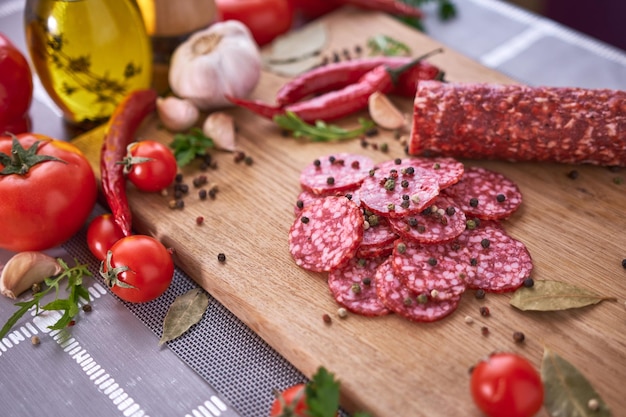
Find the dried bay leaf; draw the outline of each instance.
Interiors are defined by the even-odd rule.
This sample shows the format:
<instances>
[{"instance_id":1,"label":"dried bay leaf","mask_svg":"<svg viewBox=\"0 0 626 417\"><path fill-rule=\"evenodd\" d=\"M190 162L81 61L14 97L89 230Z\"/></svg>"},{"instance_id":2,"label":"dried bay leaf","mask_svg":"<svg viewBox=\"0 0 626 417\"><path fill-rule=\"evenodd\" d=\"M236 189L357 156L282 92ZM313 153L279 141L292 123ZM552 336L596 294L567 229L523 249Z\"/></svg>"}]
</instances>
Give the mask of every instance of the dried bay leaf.
<instances>
[{"instance_id":1,"label":"dried bay leaf","mask_svg":"<svg viewBox=\"0 0 626 417\"><path fill-rule=\"evenodd\" d=\"M201 288L195 288L176 298L170 307L163 322L163 333L158 345L161 345L171 340L175 339L184 333L193 325L200 321L208 306L209 300L207 295Z\"/></svg>"},{"instance_id":2,"label":"dried bay leaf","mask_svg":"<svg viewBox=\"0 0 626 417\"><path fill-rule=\"evenodd\" d=\"M588 380L573 365L551 350L545 348L541 366L541 376L544 386L544 405L549 414L554 417L560 416L575 417L608 417L612 416L610 409L598 394Z\"/></svg>"},{"instance_id":3,"label":"dried bay leaf","mask_svg":"<svg viewBox=\"0 0 626 417\"><path fill-rule=\"evenodd\" d=\"M321 53L325 47L328 39L328 31L324 22L316 22L299 29L290 31L276 38L262 54L263 65L265 69L279 75L292 76L300 74L321 64L323 60Z\"/></svg>"},{"instance_id":4,"label":"dried bay leaf","mask_svg":"<svg viewBox=\"0 0 626 417\"><path fill-rule=\"evenodd\" d=\"M545 280L537 280L532 287L522 287L515 291L510 301L511 305L523 311L556 311L583 307L595 304L605 300L614 300L616 298L599 295L586 289L575 286L564 282Z\"/></svg>"}]
</instances>

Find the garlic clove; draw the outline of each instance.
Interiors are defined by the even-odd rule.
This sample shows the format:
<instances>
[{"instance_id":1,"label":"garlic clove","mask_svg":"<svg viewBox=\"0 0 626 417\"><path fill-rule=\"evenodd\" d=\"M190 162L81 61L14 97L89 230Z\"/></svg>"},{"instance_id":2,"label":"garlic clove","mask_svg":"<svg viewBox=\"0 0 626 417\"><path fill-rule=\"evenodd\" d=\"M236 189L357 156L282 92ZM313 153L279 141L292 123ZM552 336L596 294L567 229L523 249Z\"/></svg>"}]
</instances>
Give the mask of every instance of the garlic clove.
<instances>
[{"instance_id":1,"label":"garlic clove","mask_svg":"<svg viewBox=\"0 0 626 417\"><path fill-rule=\"evenodd\" d=\"M399 129L406 125L406 119L400 110L391 102L387 96L380 92L376 91L369 96L368 103L368 110L373 120L379 127L390 130Z\"/></svg>"},{"instance_id":2,"label":"garlic clove","mask_svg":"<svg viewBox=\"0 0 626 417\"><path fill-rule=\"evenodd\" d=\"M56 259L41 252L29 251L17 253L9 260L4 267L0 276L0 293L9 298L14 299L25 291L31 288L33 284L43 282L45 278L59 274L63 269Z\"/></svg>"},{"instance_id":3,"label":"garlic clove","mask_svg":"<svg viewBox=\"0 0 626 417\"><path fill-rule=\"evenodd\" d=\"M236 142L234 120L232 116L224 112L218 111L209 114L203 124L203 133L208 137L212 139L216 148L232 152L236 150Z\"/></svg>"},{"instance_id":4,"label":"garlic clove","mask_svg":"<svg viewBox=\"0 0 626 417\"><path fill-rule=\"evenodd\" d=\"M173 96L164 97L157 98L157 112L160 120L164 127L173 132L180 132L185 131L192 127L198 120L200 116L200 112L198 109L190 100L178 98Z\"/></svg>"}]
</instances>

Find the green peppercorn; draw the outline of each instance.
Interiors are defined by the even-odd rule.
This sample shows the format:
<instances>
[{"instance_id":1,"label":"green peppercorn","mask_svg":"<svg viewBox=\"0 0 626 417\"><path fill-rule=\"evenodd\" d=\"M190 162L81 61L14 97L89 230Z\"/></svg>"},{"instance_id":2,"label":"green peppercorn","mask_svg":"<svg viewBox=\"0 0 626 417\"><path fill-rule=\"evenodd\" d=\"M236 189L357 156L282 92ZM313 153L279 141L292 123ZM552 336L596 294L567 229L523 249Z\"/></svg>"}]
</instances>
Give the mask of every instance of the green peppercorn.
<instances>
[{"instance_id":1,"label":"green peppercorn","mask_svg":"<svg viewBox=\"0 0 626 417\"><path fill-rule=\"evenodd\" d=\"M397 247L396 245L396 251L397 249L398 253L402 254L406 253L406 250L407 248L405 243L398 243Z\"/></svg>"},{"instance_id":2,"label":"green peppercorn","mask_svg":"<svg viewBox=\"0 0 626 417\"><path fill-rule=\"evenodd\" d=\"M395 186L395 180L391 178L389 178L385 181L384 186L384 187L387 191L391 191L394 190Z\"/></svg>"},{"instance_id":3,"label":"green peppercorn","mask_svg":"<svg viewBox=\"0 0 626 417\"><path fill-rule=\"evenodd\" d=\"M361 293L361 286L357 283L353 283L351 287L352 293L353 291L356 295L357 294Z\"/></svg>"}]
</instances>

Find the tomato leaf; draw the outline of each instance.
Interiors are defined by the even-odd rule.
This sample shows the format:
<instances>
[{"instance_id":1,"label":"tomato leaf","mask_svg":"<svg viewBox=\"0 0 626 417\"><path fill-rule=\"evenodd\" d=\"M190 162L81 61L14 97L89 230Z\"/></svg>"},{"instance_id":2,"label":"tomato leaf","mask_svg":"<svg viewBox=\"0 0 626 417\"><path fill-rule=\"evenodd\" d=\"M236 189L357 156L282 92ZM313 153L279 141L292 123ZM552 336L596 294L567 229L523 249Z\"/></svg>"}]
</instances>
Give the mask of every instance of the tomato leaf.
<instances>
[{"instance_id":1,"label":"tomato leaf","mask_svg":"<svg viewBox=\"0 0 626 417\"><path fill-rule=\"evenodd\" d=\"M557 354L545 347L541 368L541 376L544 384L545 394L544 405L551 416L586 417L608 417L612 415L609 408L586 378L573 365Z\"/></svg>"},{"instance_id":2,"label":"tomato leaf","mask_svg":"<svg viewBox=\"0 0 626 417\"><path fill-rule=\"evenodd\" d=\"M207 294L200 289L196 288L191 290L186 293L181 295L172 303L164 320L163 329L163 333L158 345L161 345L182 335L193 325L197 323L202 317L208 305L209 301Z\"/></svg>"},{"instance_id":3,"label":"tomato leaf","mask_svg":"<svg viewBox=\"0 0 626 417\"><path fill-rule=\"evenodd\" d=\"M615 298L600 295L585 289L564 282L544 280L537 280L532 287L522 287L515 291L510 301L511 305L523 311L556 311L583 307L595 304L605 300L615 300Z\"/></svg>"}]
</instances>

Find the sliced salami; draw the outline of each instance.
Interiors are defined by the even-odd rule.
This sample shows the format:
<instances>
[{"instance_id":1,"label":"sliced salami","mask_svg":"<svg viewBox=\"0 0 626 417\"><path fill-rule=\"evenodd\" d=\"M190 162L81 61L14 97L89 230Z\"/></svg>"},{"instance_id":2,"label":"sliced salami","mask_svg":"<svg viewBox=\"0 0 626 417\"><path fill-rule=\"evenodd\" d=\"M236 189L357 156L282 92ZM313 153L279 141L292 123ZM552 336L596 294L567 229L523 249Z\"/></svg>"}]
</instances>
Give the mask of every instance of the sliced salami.
<instances>
[{"instance_id":1,"label":"sliced salami","mask_svg":"<svg viewBox=\"0 0 626 417\"><path fill-rule=\"evenodd\" d=\"M439 155L472 159L498 159L512 161L537 161L567 163L586 163L610 166L626 166L626 118L625 113L626 91L564 87L527 86L512 84L459 83L445 83L434 81L419 81L413 107L413 122L408 149L409 155Z\"/></svg>"},{"instance_id":2,"label":"sliced salami","mask_svg":"<svg viewBox=\"0 0 626 417\"><path fill-rule=\"evenodd\" d=\"M363 238L363 215L361 209L346 197L330 196L319 199L304 207L291 226L289 233L289 250L296 264L301 267L308 270L318 272L330 271L343 265L353 258Z\"/></svg>"},{"instance_id":3,"label":"sliced salami","mask_svg":"<svg viewBox=\"0 0 626 417\"><path fill-rule=\"evenodd\" d=\"M521 242L513 238L496 222L482 222L480 226L473 230L469 230L460 237L461 244L468 249L470 256L470 263L476 267L476 274L466 277L466 282L469 288L476 289L482 289L489 292L504 292L513 291L523 285L524 280L532 275L533 263L530 255L525 245Z\"/></svg>"},{"instance_id":4,"label":"sliced salami","mask_svg":"<svg viewBox=\"0 0 626 417\"><path fill-rule=\"evenodd\" d=\"M381 302L377 295L376 288L375 274L378 267L386 258L382 258L360 259L355 257L346 266L334 270L329 273L328 282L330 290L337 302L350 311L366 316L379 316L389 314L390 310Z\"/></svg>"},{"instance_id":5,"label":"sliced salami","mask_svg":"<svg viewBox=\"0 0 626 417\"><path fill-rule=\"evenodd\" d=\"M364 246L362 245L358 248L356 256L360 258L366 258L385 257L391 255L393 251L394 245L393 241L386 244L377 246Z\"/></svg>"},{"instance_id":6,"label":"sliced salami","mask_svg":"<svg viewBox=\"0 0 626 417\"><path fill-rule=\"evenodd\" d=\"M398 315L415 322L433 322L444 318L454 312L457 308L461 298L460 294L447 300L426 300L417 293L405 287L395 273L390 259L388 259L378 267L375 277L376 289L379 298L385 306Z\"/></svg>"},{"instance_id":7,"label":"sliced salami","mask_svg":"<svg viewBox=\"0 0 626 417\"><path fill-rule=\"evenodd\" d=\"M390 258L396 275L407 288L419 294L424 294L433 299L452 299L462 294L466 288L466 276L474 274L473 267L468 261L470 253L463 247L447 243L439 244L424 245L409 241L397 239L393 252Z\"/></svg>"},{"instance_id":8,"label":"sliced salami","mask_svg":"<svg viewBox=\"0 0 626 417\"><path fill-rule=\"evenodd\" d=\"M408 165L400 165L389 168L385 167L372 170L360 188L360 197L362 206L379 215L392 218L396 218L418 213L426 207L439 193L438 177L430 171Z\"/></svg>"},{"instance_id":9,"label":"sliced salami","mask_svg":"<svg viewBox=\"0 0 626 417\"><path fill-rule=\"evenodd\" d=\"M444 190L444 194L454 199L467 216L490 220L499 220L508 218L518 209L522 202L522 195L517 185L502 174L485 168L477 167L467 167L459 182Z\"/></svg>"},{"instance_id":10,"label":"sliced salami","mask_svg":"<svg viewBox=\"0 0 626 417\"><path fill-rule=\"evenodd\" d=\"M303 169L300 175L300 184L302 188L316 195L330 195L345 191L357 189L368 175L369 171L374 168L374 164L370 157L361 155L346 153L337 153L337 154L325 156L315 160Z\"/></svg>"},{"instance_id":11,"label":"sliced salami","mask_svg":"<svg viewBox=\"0 0 626 417\"><path fill-rule=\"evenodd\" d=\"M326 196L317 195L305 190L303 190L298 196L294 208L294 212L296 216L301 212L304 207L310 204L317 199L323 198ZM351 190L339 192L332 194L338 196L344 196L354 202L358 206L360 206L360 200L358 197L358 189L356 190Z\"/></svg>"},{"instance_id":12,"label":"sliced salami","mask_svg":"<svg viewBox=\"0 0 626 417\"><path fill-rule=\"evenodd\" d=\"M426 244L443 243L452 240L460 235L466 229L466 217L464 213L454 201L446 197L438 196L429 207L418 214L395 219L389 219L389 224L394 231L405 239Z\"/></svg>"},{"instance_id":13,"label":"sliced salami","mask_svg":"<svg viewBox=\"0 0 626 417\"><path fill-rule=\"evenodd\" d=\"M454 158L446 157L410 157L408 158L399 158L392 160L386 161L377 165L378 168L387 170L401 166L411 166L431 171L438 179L440 189L446 188L460 180L464 172L464 164Z\"/></svg>"}]
</instances>

